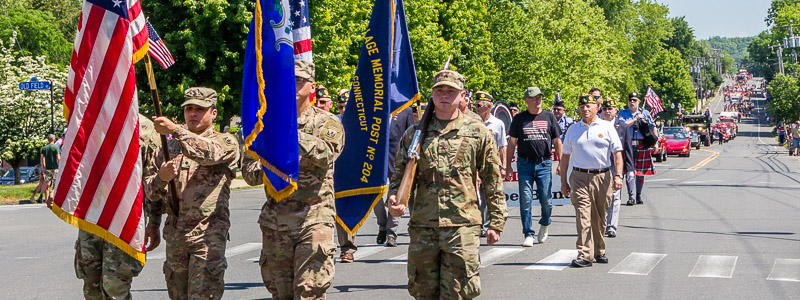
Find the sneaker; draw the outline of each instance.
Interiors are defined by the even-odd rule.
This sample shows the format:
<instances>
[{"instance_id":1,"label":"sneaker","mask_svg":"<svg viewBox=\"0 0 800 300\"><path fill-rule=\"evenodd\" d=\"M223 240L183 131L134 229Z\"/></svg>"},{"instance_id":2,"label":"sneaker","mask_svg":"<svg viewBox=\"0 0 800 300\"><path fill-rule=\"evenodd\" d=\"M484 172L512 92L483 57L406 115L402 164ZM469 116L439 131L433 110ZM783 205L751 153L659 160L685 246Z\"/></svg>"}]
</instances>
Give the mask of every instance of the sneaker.
<instances>
[{"instance_id":1,"label":"sneaker","mask_svg":"<svg viewBox=\"0 0 800 300\"><path fill-rule=\"evenodd\" d=\"M532 247L534 243L533 242L533 236L526 236L525 238L522 246L525 247Z\"/></svg>"},{"instance_id":2,"label":"sneaker","mask_svg":"<svg viewBox=\"0 0 800 300\"><path fill-rule=\"evenodd\" d=\"M397 247L396 237L392 236L389 236L385 244L386 247Z\"/></svg>"},{"instance_id":3,"label":"sneaker","mask_svg":"<svg viewBox=\"0 0 800 300\"><path fill-rule=\"evenodd\" d=\"M577 268L590 267L592 266L592 263L593 262L582 259L573 259L571 263L572 266Z\"/></svg>"},{"instance_id":4,"label":"sneaker","mask_svg":"<svg viewBox=\"0 0 800 300\"><path fill-rule=\"evenodd\" d=\"M605 254L601 254L603 255L595 256L595 261L596 263L600 263L607 264L608 263L608 259Z\"/></svg>"},{"instance_id":5,"label":"sneaker","mask_svg":"<svg viewBox=\"0 0 800 300\"><path fill-rule=\"evenodd\" d=\"M637 196L636 204L642 204L644 203L641 197L642 196Z\"/></svg>"},{"instance_id":6,"label":"sneaker","mask_svg":"<svg viewBox=\"0 0 800 300\"><path fill-rule=\"evenodd\" d=\"M626 204L627 206L631 206L635 205L635 201L631 198L630 197Z\"/></svg>"},{"instance_id":7,"label":"sneaker","mask_svg":"<svg viewBox=\"0 0 800 300\"><path fill-rule=\"evenodd\" d=\"M376 243L380 245L381 244L385 244L387 240L387 232L385 231L379 231L379 232L376 239Z\"/></svg>"},{"instance_id":8,"label":"sneaker","mask_svg":"<svg viewBox=\"0 0 800 300\"><path fill-rule=\"evenodd\" d=\"M606 234L607 237L611 238L615 238L617 236L615 231L607 231Z\"/></svg>"},{"instance_id":9,"label":"sneaker","mask_svg":"<svg viewBox=\"0 0 800 300\"><path fill-rule=\"evenodd\" d=\"M548 227L550 226L541 225L539 231L538 237L538 241L539 243L543 243L547 240L548 236Z\"/></svg>"}]
</instances>

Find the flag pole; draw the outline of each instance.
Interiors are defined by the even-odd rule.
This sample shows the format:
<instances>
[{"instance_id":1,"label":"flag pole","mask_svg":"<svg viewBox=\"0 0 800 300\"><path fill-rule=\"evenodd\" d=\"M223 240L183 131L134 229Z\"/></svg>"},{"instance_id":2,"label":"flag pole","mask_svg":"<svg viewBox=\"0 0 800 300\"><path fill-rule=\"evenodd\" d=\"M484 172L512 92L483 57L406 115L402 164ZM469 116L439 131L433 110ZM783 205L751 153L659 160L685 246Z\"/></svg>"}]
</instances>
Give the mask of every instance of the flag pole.
<instances>
[{"instance_id":1,"label":"flag pole","mask_svg":"<svg viewBox=\"0 0 800 300\"><path fill-rule=\"evenodd\" d=\"M151 62L150 54L148 53L145 57L145 62L152 100L154 105L155 114L158 118L163 116L158 93ZM173 178L169 183L168 187L171 197L168 202L170 207L176 215L179 213L179 201L175 182ZM165 163L171 159L166 137L165 135L160 135L163 154Z\"/></svg>"}]
</instances>

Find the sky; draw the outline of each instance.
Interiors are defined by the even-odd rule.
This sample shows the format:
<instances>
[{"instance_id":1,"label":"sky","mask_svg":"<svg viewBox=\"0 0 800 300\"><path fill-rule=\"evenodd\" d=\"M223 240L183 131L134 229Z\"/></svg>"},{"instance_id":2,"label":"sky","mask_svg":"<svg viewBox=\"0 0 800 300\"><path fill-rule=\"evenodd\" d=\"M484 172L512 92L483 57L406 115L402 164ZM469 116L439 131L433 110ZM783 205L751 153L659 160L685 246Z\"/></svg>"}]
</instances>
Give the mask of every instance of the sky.
<instances>
[{"instance_id":1,"label":"sky","mask_svg":"<svg viewBox=\"0 0 800 300\"><path fill-rule=\"evenodd\" d=\"M739 37L754 36L768 28L764 22L771 0L655 0L669 7L670 11L669 17L676 17L685 16L689 26L693 28L696 39L707 39L714 36L731 37Z\"/></svg>"}]
</instances>

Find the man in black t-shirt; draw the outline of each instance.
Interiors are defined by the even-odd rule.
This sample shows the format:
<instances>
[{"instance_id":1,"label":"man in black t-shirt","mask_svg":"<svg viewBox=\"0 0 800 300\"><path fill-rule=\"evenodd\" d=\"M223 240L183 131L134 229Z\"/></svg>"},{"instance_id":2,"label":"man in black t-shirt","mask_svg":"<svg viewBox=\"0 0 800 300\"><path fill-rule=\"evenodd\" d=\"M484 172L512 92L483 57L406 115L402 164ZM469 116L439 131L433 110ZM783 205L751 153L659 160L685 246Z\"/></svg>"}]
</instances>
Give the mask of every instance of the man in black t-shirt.
<instances>
[{"instance_id":1,"label":"man in black t-shirt","mask_svg":"<svg viewBox=\"0 0 800 300\"><path fill-rule=\"evenodd\" d=\"M553 112L542 110L542 93L538 87L530 87L526 90L524 99L528 107L527 111L521 112L513 118L509 131L509 139L507 151L507 165L506 179L511 180L513 173L511 167L512 162L516 157L519 187L520 203L520 212L523 228L524 241L522 247L532 247L535 231L531 229L532 223L531 207L532 203L532 184L536 183L537 198L541 206L540 230L538 237L539 244L545 242L547 238L548 227L551 223L551 213L552 209L551 196L551 185L552 151L554 146L557 157L561 157L561 131Z\"/></svg>"}]
</instances>

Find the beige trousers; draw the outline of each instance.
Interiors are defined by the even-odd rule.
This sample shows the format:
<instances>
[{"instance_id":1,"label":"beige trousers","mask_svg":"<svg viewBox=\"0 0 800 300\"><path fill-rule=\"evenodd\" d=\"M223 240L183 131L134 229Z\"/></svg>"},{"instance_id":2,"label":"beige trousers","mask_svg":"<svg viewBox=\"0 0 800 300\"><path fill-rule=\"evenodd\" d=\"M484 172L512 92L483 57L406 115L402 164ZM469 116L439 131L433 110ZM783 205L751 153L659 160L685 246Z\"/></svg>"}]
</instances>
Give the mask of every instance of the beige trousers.
<instances>
[{"instance_id":1,"label":"beige trousers","mask_svg":"<svg viewBox=\"0 0 800 300\"><path fill-rule=\"evenodd\" d=\"M606 217L613 191L612 186L612 176L611 172L607 172L599 174L592 174L575 171L574 170L569 178L571 189L570 197L576 213L577 240L576 245L578 252L578 258L586 260L591 262L595 256L599 256L605 254L605 250L604 233L606 229Z\"/></svg>"}]
</instances>

